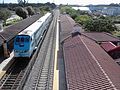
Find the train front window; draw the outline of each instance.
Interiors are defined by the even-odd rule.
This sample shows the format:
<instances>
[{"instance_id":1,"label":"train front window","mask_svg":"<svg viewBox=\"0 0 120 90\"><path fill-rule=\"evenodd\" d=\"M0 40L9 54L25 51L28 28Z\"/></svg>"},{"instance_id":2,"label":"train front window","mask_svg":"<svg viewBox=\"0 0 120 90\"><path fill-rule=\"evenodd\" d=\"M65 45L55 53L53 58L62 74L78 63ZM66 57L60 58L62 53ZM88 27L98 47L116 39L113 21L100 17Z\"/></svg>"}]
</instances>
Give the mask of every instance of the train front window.
<instances>
[{"instance_id":1,"label":"train front window","mask_svg":"<svg viewBox=\"0 0 120 90\"><path fill-rule=\"evenodd\" d=\"M16 37L15 42L16 45L20 43L21 39L22 38Z\"/></svg>"},{"instance_id":2,"label":"train front window","mask_svg":"<svg viewBox=\"0 0 120 90\"><path fill-rule=\"evenodd\" d=\"M24 42L24 37L22 37L21 40L21 42Z\"/></svg>"},{"instance_id":3,"label":"train front window","mask_svg":"<svg viewBox=\"0 0 120 90\"><path fill-rule=\"evenodd\" d=\"M20 38L18 36L16 39L16 42L20 42Z\"/></svg>"},{"instance_id":4,"label":"train front window","mask_svg":"<svg viewBox=\"0 0 120 90\"><path fill-rule=\"evenodd\" d=\"M15 43L18 44L30 42L30 37L28 36L17 36L15 40Z\"/></svg>"}]
</instances>

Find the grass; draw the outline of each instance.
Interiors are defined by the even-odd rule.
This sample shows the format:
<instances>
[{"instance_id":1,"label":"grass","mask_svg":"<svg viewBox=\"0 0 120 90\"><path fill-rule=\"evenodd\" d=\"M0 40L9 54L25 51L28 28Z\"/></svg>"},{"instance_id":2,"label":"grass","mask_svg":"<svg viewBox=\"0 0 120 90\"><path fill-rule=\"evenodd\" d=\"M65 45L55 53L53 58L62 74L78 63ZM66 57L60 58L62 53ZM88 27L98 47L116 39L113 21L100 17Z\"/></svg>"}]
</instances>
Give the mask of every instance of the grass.
<instances>
[{"instance_id":1,"label":"grass","mask_svg":"<svg viewBox=\"0 0 120 90\"><path fill-rule=\"evenodd\" d=\"M16 23L22 20L20 19L11 19L13 20L9 20L7 21L5 26L8 26Z\"/></svg>"},{"instance_id":2,"label":"grass","mask_svg":"<svg viewBox=\"0 0 120 90\"><path fill-rule=\"evenodd\" d=\"M116 31L112 32L113 35L119 37L120 37L120 31Z\"/></svg>"},{"instance_id":3,"label":"grass","mask_svg":"<svg viewBox=\"0 0 120 90\"><path fill-rule=\"evenodd\" d=\"M13 20L9 20L6 22L7 23L3 25L3 29L8 28L8 27L17 23L23 19L11 19Z\"/></svg>"}]
</instances>

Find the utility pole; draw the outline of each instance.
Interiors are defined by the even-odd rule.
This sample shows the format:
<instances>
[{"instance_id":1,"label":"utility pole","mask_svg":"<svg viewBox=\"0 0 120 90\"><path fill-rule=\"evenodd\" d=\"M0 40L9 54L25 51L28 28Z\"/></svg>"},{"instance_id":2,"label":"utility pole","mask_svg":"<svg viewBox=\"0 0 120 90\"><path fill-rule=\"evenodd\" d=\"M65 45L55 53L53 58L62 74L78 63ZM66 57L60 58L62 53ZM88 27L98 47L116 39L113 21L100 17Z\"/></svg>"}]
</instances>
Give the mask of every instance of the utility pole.
<instances>
[{"instance_id":1,"label":"utility pole","mask_svg":"<svg viewBox=\"0 0 120 90\"><path fill-rule=\"evenodd\" d=\"M27 0L26 4L27 3L30 1L28 0Z\"/></svg>"},{"instance_id":2,"label":"utility pole","mask_svg":"<svg viewBox=\"0 0 120 90\"><path fill-rule=\"evenodd\" d=\"M4 0L3 0L3 4L4 4Z\"/></svg>"},{"instance_id":3,"label":"utility pole","mask_svg":"<svg viewBox=\"0 0 120 90\"><path fill-rule=\"evenodd\" d=\"M24 6L25 8L26 0L23 0L25 1L23 2L24 4Z\"/></svg>"},{"instance_id":4,"label":"utility pole","mask_svg":"<svg viewBox=\"0 0 120 90\"><path fill-rule=\"evenodd\" d=\"M21 6L25 7L26 1L27 0L17 0L18 2L18 4L23 5Z\"/></svg>"}]
</instances>

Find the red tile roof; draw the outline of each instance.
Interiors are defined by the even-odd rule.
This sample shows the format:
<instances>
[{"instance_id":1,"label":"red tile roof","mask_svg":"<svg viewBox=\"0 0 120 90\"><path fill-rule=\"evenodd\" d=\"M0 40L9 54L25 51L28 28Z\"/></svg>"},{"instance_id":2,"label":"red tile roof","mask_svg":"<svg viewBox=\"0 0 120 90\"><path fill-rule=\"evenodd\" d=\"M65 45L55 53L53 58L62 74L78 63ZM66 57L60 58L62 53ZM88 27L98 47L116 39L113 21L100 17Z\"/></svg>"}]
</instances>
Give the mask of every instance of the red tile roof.
<instances>
[{"instance_id":1,"label":"red tile roof","mask_svg":"<svg viewBox=\"0 0 120 90\"><path fill-rule=\"evenodd\" d=\"M119 52L120 50L120 46L117 46L110 42L102 42L100 45L103 49L109 53L113 53L117 51Z\"/></svg>"},{"instance_id":2,"label":"red tile roof","mask_svg":"<svg viewBox=\"0 0 120 90\"><path fill-rule=\"evenodd\" d=\"M115 52L116 51L120 51L120 46L118 46L108 51L108 53Z\"/></svg>"},{"instance_id":3,"label":"red tile roof","mask_svg":"<svg viewBox=\"0 0 120 90\"><path fill-rule=\"evenodd\" d=\"M70 34L73 30L74 25L76 24L74 20L70 17L67 15L61 15L60 18L60 25L62 26L60 30L62 30L60 32L61 40L62 40L68 36L69 34L70 36Z\"/></svg>"},{"instance_id":4,"label":"red tile roof","mask_svg":"<svg viewBox=\"0 0 120 90\"><path fill-rule=\"evenodd\" d=\"M65 63L65 68L67 84L67 89L70 90L106 90L113 90L117 88L119 90L120 90L120 68L118 64L116 64L112 58L97 44L93 41L83 36L79 36L79 35L72 38L73 37L70 37L64 41L63 46L64 59Z\"/></svg>"},{"instance_id":5,"label":"red tile roof","mask_svg":"<svg viewBox=\"0 0 120 90\"><path fill-rule=\"evenodd\" d=\"M104 50L108 52L118 46L115 45L111 42L102 42L100 45Z\"/></svg>"},{"instance_id":6,"label":"red tile roof","mask_svg":"<svg viewBox=\"0 0 120 90\"><path fill-rule=\"evenodd\" d=\"M115 37L108 33L102 32L84 32L83 34L87 37L92 39L93 40L100 42L107 41L116 42L120 41L119 38Z\"/></svg>"}]
</instances>

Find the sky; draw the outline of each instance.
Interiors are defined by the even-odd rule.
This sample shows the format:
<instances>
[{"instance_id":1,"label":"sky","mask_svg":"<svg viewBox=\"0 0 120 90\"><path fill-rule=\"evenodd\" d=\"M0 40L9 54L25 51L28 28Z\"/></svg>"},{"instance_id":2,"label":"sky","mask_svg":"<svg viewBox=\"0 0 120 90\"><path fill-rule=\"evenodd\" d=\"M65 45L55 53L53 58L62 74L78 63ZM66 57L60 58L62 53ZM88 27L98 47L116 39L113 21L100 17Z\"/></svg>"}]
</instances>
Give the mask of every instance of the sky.
<instances>
[{"instance_id":1,"label":"sky","mask_svg":"<svg viewBox=\"0 0 120 90\"><path fill-rule=\"evenodd\" d=\"M76 4L83 5L94 4L92 5L101 4L105 4L116 3L120 3L120 0L28 0L29 3L42 3L51 2L52 3L53 2L57 4ZM17 0L4 0L5 4L6 3L17 3ZM3 0L0 0L0 4L1 2L2 4Z\"/></svg>"}]
</instances>

